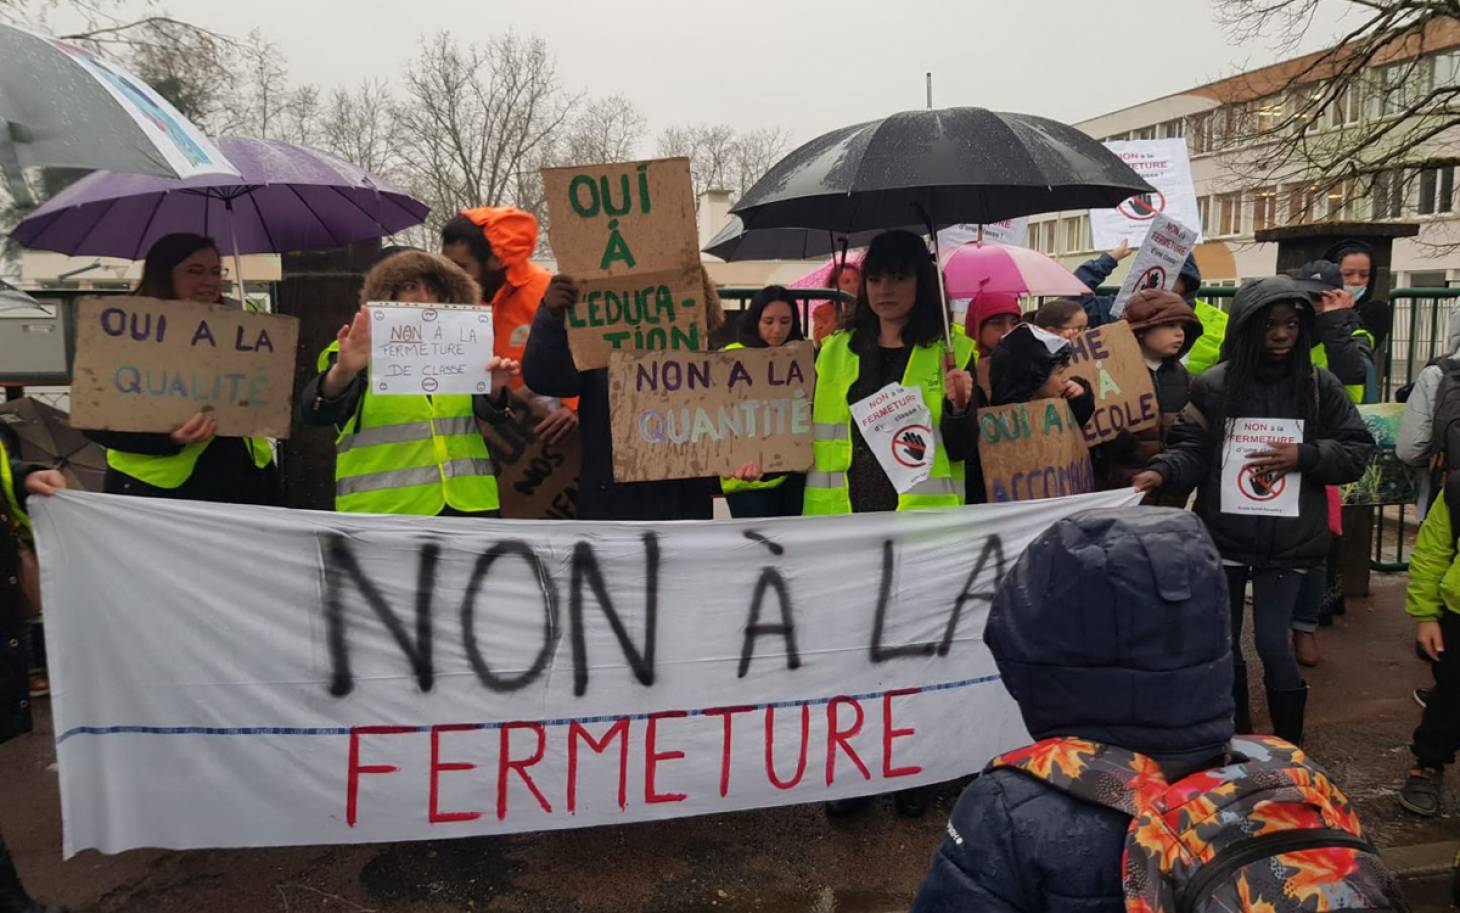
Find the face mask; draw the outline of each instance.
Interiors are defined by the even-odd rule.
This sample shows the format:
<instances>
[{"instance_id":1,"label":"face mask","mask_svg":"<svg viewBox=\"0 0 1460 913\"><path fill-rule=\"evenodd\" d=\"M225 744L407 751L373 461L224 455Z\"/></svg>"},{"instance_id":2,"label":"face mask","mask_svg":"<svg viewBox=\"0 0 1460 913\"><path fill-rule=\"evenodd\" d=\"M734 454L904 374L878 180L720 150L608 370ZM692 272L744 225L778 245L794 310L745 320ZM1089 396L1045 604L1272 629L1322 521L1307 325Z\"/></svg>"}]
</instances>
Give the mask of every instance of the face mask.
<instances>
[{"instance_id":1,"label":"face mask","mask_svg":"<svg viewBox=\"0 0 1460 913\"><path fill-rule=\"evenodd\" d=\"M1367 286L1349 286L1345 285L1344 290L1350 294L1356 302L1363 298L1367 291Z\"/></svg>"}]
</instances>

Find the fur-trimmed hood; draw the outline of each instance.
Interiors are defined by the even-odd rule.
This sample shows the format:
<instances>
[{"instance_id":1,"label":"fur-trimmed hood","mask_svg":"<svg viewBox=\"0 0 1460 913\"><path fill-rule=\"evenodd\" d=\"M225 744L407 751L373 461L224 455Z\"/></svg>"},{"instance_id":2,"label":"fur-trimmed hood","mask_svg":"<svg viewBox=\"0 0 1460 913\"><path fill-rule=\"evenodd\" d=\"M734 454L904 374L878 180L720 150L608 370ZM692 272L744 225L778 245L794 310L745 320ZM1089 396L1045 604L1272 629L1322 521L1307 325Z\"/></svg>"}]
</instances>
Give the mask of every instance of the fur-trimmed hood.
<instances>
[{"instance_id":1,"label":"fur-trimmed hood","mask_svg":"<svg viewBox=\"0 0 1460 913\"><path fill-rule=\"evenodd\" d=\"M405 282L412 279L424 279L440 288L442 295L441 304L480 305L481 295L479 285L459 267L443 256L422 251L405 251L391 256L376 264L366 275L360 298L362 306L371 301L388 301L393 299L396 290Z\"/></svg>"}]
</instances>

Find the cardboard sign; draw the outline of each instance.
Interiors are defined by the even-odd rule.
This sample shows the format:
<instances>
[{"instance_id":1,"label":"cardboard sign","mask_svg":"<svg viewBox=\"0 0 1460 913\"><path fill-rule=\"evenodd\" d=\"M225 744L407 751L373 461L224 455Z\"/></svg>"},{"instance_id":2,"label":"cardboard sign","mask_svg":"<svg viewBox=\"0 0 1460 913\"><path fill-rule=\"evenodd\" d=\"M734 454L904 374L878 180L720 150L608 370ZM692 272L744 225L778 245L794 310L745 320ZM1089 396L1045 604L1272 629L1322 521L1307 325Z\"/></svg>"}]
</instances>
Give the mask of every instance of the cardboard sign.
<instances>
[{"instance_id":1,"label":"cardboard sign","mask_svg":"<svg viewBox=\"0 0 1460 913\"><path fill-rule=\"evenodd\" d=\"M76 351L71 389L72 423L76 428L152 432L170 432L200 410L211 413L221 436L287 437L291 422L298 321L292 317L257 314L230 307L133 297L81 299L77 308Z\"/></svg>"},{"instance_id":2,"label":"cardboard sign","mask_svg":"<svg viewBox=\"0 0 1460 913\"><path fill-rule=\"evenodd\" d=\"M1247 464L1252 454L1271 449L1272 445L1282 443L1301 443L1303 439L1303 421L1298 419L1238 418L1233 421L1223 449L1221 507L1223 513L1281 517L1298 517L1302 477L1297 471L1274 477L1254 472Z\"/></svg>"},{"instance_id":3,"label":"cardboard sign","mask_svg":"<svg viewBox=\"0 0 1460 913\"><path fill-rule=\"evenodd\" d=\"M564 315L570 349L579 371L607 367L612 352L654 350L696 353L708 347L708 313L710 296L714 294L700 265L677 272L582 282L580 301Z\"/></svg>"},{"instance_id":4,"label":"cardboard sign","mask_svg":"<svg viewBox=\"0 0 1460 913\"><path fill-rule=\"evenodd\" d=\"M579 280L674 271L699 262L695 203L688 158L678 158L589 166L542 169L542 179L551 217L549 235L559 270Z\"/></svg>"},{"instance_id":5,"label":"cardboard sign","mask_svg":"<svg viewBox=\"0 0 1460 913\"><path fill-rule=\"evenodd\" d=\"M1153 226L1156 216L1164 214L1185 225L1200 226L1201 222L1186 143L1183 138L1157 140L1113 141L1105 144L1155 189L1154 193L1130 198L1115 209L1090 210L1092 242L1096 249L1104 250L1116 247L1123 240L1136 247L1142 244ZM1199 243L1201 238L1199 230L1194 243Z\"/></svg>"},{"instance_id":6,"label":"cardboard sign","mask_svg":"<svg viewBox=\"0 0 1460 913\"><path fill-rule=\"evenodd\" d=\"M920 388L908 388L894 381L867 398L850 405L853 422L873 453L897 493L906 493L930 476L938 445L938 436Z\"/></svg>"},{"instance_id":7,"label":"cardboard sign","mask_svg":"<svg viewBox=\"0 0 1460 913\"><path fill-rule=\"evenodd\" d=\"M503 425L480 424L496 469L501 516L508 519L572 519L576 517L576 501L581 463L581 434L575 433L559 444L551 445L536 436L536 426L550 413L525 391L515 390L509 393L513 418Z\"/></svg>"},{"instance_id":8,"label":"cardboard sign","mask_svg":"<svg viewBox=\"0 0 1460 913\"><path fill-rule=\"evenodd\" d=\"M1042 399L1024 403L979 410L979 450L988 502L1034 500L1086 493L1094 490L1093 471L1083 432L1075 422L1066 401L1059 399Z\"/></svg>"},{"instance_id":9,"label":"cardboard sign","mask_svg":"<svg viewBox=\"0 0 1460 913\"><path fill-rule=\"evenodd\" d=\"M814 388L814 349L805 341L767 349L744 349L714 353L614 353L608 368L615 480L620 482L730 475L747 463L757 463L764 473L806 471L812 464L812 396Z\"/></svg>"},{"instance_id":10,"label":"cardboard sign","mask_svg":"<svg viewBox=\"0 0 1460 913\"><path fill-rule=\"evenodd\" d=\"M1122 321L1105 325L1083 333L1071 340L1074 354L1070 363L1069 374L1083 378L1092 386L1095 402L1095 411L1083 430L1086 444L1091 447L1114 439L1123 431L1136 432L1156 427L1160 419L1154 386L1137 339L1127 323Z\"/></svg>"},{"instance_id":11,"label":"cardboard sign","mask_svg":"<svg viewBox=\"0 0 1460 913\"><path fill-rule=\"evenodd\" d=\"M1117 318L1121 317L1131 296L1140 290L1153 288L1167 290L1173 289L1187 258L1196 242L1197 232L1188 229L1178 221L1163 214L1157 216L1144 242L1135 256L1133 263L1112 306L1112 315Z\"/></svg>"},{"instance_id":12,"label":"cardboard sign","mask_svg":"<svg viewBox=\"0 0 1460 913\"><path fill-rule=\"evenodd\" d=\"M368 306L371 323L370 387L378 395L419 395L423 394L462 395L487 394L492 391L491 376L487 366L493 354L492 318L490 308L466 306L429 306L392 302L371 302Z\"/></svg>"},{"instance_id":13,"label":"cardboard sign","mask_svg":"<svg viewBox=\"0 0 1460 913\"><path fill-rule=\"evenodd\" d=\"M602 826L869 795L944 782L975 773L993 753L1030 741L982 635L993 595L1029 544L1052 524L1082 511L1132 506L1140 496L1128 489L1033 505L980 505L954 510L673 523L533 522L299 511L69 492L31 501L43 574L65 856L84 850L380 843Z\"/></svg>"}]
</instances>

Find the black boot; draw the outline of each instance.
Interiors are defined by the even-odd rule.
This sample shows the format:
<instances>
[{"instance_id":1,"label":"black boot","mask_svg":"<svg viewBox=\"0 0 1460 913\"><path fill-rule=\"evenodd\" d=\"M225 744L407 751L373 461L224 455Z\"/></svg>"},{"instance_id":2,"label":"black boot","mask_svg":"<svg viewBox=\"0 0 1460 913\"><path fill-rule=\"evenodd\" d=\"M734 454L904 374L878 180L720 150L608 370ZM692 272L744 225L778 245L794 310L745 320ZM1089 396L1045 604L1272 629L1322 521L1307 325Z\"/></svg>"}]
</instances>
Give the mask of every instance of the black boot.
<instances>
[{"instance_id":1,"label":"black boot","mask_svg":"<svg viewBox=\"0 0 1460 913\"><path fill-rule=\"evenodd\" d=\"M41 905L29 897L21 883L7 848L0 841L0 913L68 913L63 908Z\"/></svg>"},{"instance_id":2,"label":"black boot","mask_svg":"<svg viewBox=\"0 0 1460 913\"><path fill-rule=\"evenodd\" d=\"M1298 747L1302 747L1305 711L1308 689L1306 682L1301 688L1282 691L1267 689L1268 706L1273 725L1274 733L1277 737Z\"/></svg>"},{"instance_id":3,"label":"black boot","mask_svg":"<svg viewBox=\"0 0 1460 913\"><path fill-rule=\"evenodd\" d=\"M1249 734L1253 731L1251 716L1247 672L1247 667L1245 663L1237 663L1234 667L1234 673L1232 691L1234 702L1234 729L1237 734Z\"/></svg>"}]
</instances>

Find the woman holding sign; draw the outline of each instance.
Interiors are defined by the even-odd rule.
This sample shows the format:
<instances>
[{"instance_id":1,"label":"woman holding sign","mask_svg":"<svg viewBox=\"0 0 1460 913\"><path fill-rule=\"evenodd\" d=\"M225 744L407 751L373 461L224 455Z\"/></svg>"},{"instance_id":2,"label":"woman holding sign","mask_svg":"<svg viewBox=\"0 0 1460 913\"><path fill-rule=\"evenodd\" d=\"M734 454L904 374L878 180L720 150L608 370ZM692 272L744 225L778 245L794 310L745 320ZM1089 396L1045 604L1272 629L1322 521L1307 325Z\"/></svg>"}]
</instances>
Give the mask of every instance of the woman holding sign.
<instances>
[{"instance_id":1,"label":"woman holding sign","mask_svg":"<svg viewBox=\"0 0 1460 913\"><path fill-rule=\"evenodd\" d=\"M806 475L802 473L776 473L762 479L757 466L745 466L736 477L721 478L721 486L733 518L796 516L801 515ZM783 286L768 286L755 294L748 309L741 315L737 341L726 346L726 351L747 348L775 348L804 338L793 296Z\"/></svg>"},{"instance_id":2,"label":"woman holding sign","mask_svg":"<svg viewBox=\"0 0 1460 913\"><path fill-rule=\"evenodd\" d=\"M1341 485L1361 478L1375 444L1338 378L1311 363L1316 318L1308 291L1289 277L1281 276L1244 283L1233 302L1225 345L1226 360L1192 380L1188 407L1171 431L1165 449L1131 483L1140 491L1183 492L1198 488L1196 510L1212 535L1227 568L1234 644L1240 644L1246 579L1252 582L1254 632L1275 733L1291 743L1301 744L1307 691L1294 655L1289 629L1305 573L1317 573L1327 555L1330 533L1325 485ZM1234 650L1236 721L1238 732L1251 731L1246 672L1239 650Z\"/></svg>"},{"instance_id":3,"label":"woman holding sign","mask_svg":"<svg viewBox=\"0 0 1460 913\"><path fill-rule=\"evenodd\" d=\"M808 515L950 507L964 504L962 461L978 446L974 411L970 409L974 382L968 369L975 345L965 334L953 334L955 351L949 354L945 340L945 320L935 264L920 237L902 230L887 232L874 239L863 262L863 282L846 328L825 339L817 360L817 382L813 410L815 440L813 469L807 480L803 512ZM865 415L869 435L854 428L853 409L890 391L889 405L903 403L911 390L917 393L901 428L878 422L875 409Z\"/></svg>"},{"instance_id":4,"label":"woman holding sign","mask_svg":"<svg viewBox=\"0 0 1460 913\"><path fill-rule=\"evenodd\" d=\"M199 412L169 433L102 431L86 431L85 435L107 449L106 493L245 504L277 504L280 496L271 443L265 438L216 437L217 424L206 412ZM134 294L164 300L239 306L222 298L221 260L214 240L193 234L170 234L159 239L147 253L142 279Z\"/></svg>"},{"instance_id":5,"label":"woman holding sign","mask_svg":"<svg viewBox=\"0 0 1460 913\"><path fill-rule=\"evenodd\" d=\"M334 425L338 431L335 474L337 511L440 516L495 515L499 510L497 485L487 447L476 419L496 424L506 420L506 383L518 370L517 362L492 356L485 367L493 373L492 394L472 395L375 394L365 379L372 352L368 302L479 305L480 293L477 284L449 259L414 249L396 249L377 262L366 276L361 295L362 306L351 323L341 328L335 341L319 357L320 374L307 384L300 403L302 422L312 425Z\"/></svg>"}]
</instances>

